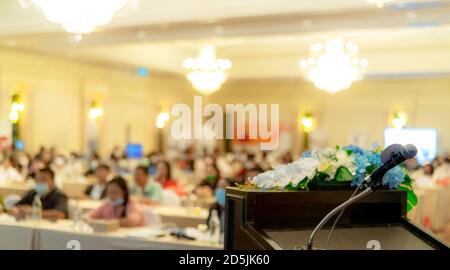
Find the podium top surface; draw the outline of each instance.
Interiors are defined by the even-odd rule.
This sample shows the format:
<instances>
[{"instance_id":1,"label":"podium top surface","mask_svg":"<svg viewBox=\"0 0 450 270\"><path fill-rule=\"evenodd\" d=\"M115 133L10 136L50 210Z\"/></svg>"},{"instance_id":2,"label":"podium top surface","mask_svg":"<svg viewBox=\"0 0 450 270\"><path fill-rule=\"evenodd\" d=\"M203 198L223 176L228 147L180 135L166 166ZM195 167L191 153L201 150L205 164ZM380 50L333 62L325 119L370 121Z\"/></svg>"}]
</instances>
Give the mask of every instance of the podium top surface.
<instances>
[{"instance_id":1,"label":"podium top surface","mask_svg":"<svg viewBox=\"0 0 450 270\"><path fill-rule=\"evenodd\" d=\"M297 190L275 189L263 189L255 187L227 187L226 190L230 193L244 193L267 194L271 193L276 194L281 194L310 193L318 193L327 192L331 193L335 192L344 193L353 193L355 189L326 189L320 190L322 189L304 190ZM403 191L384 189L380 189L382 190L377 190L376 193L394 193L403 192Z\"/></svg>"},{"instance_id":2,"label":"podium top surface","mask_svg":"<svg viewBox=\"0 0 450 270\"><path fill-rule=\"evenodd\" d=\"M413 234L400 224L396 225L392 225L348 228L336 228L333 233L333 236L329 243L328 249L347 250L356 250L373 249L373 248L385 250L434 250L435 248L419 237ZM295 230L264 230L265 233L278 245L280 249L289 250L300 249L301 246L305 246L311 233L312 229L297 229ZM319 232L315 240L314 247L320 249L326 249L326 242L329 231L328 229Z\"/></svg>"}]
</instances>

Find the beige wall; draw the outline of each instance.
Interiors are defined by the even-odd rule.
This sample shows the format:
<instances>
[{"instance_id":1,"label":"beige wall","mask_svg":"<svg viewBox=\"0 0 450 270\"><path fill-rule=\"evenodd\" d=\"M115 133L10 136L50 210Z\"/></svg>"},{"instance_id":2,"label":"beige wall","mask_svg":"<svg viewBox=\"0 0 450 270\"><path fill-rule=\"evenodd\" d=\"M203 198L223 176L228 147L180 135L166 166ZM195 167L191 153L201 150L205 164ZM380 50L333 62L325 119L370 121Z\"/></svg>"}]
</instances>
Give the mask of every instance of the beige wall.
<instances>
[{"instance_id":1,"label":"beige wall","mask_svg":"<svg viewBox=\"0 0 450 270\"><path fill-rule=\"evenodd\" d=\"M0 49L0 119L7 119L10 107L10 96L19 83L23 83L26 108L23 119L22 135L29 150L36 151L41 145L54 146L66 151L74 150L81 151L86 149L86 127L88 123L87 114L90 102L95 99L100 101L104 110L104 115L99 122L99 149L102 154L106 154L115 145L123 146L127 141L143 143L146 151L152 150L156 145L155 124L156 116L160 108L168 111L172 103L183 102L187 103L192 102L193 92L187 82L180 77L170 75L152 74L147 78L138 77L131 69L120 69L112 67L88 64L72 60L5 49Z\"/></svg>"},{"instance_id":2,"label":"beige wall","mask_svg":"<svg viewBox=\"0 0 450 270\"><path fill-rule=\"evenodd\" d=\"M236 81L226 83L221 91L214 95L210 100L221 104L230 103L280 103L280 120L295 126L298 113L311 112L317 117L318 127L324 135L326 143L331 146L338 144L347 144L351 135L356 133L361 134L366 138L365 146L370 147L375 141L383 145L383 130L389 126L388 119L391 112L398 109L405 110L409 116L408 127L432 127L438 129L440 151L450 151L450 78L408 78L410 79L378 80L363 80L353 85L349 90L334 95L315 89L312 84L298 80L284 80ZM301 135L297 128L293 133L296 140L294 149L299 152Z\"/></svg>"},{"instance_id":3,"label":"beige wall","mask_svg":"<svg viewBox=\"0 0 450 270\"><path fill-rule=\"evenodd\" d=\"M138 77L132 70L83 63L78 61L23 52L7 49L0 49L0 119L7 119L10 106L10 95L19 82L25 84L26 112L24 116L23 135L28 148L34 151L41 145L54 145L65 150L85 150L87 111L91 100L96 99L101 100L104 110L104 115L99 124L100 151L105 155L114 145L123 145L128 141L143 143L147 152L156 146L155 118L160 109L170 112L171 104L180 102L192 104L195 93L187 81L179 76L152 74L147 78ZM355 84L347 91L334 95L317 90L309 83L298 80L237 80L227 82L219 92L205 99L203 103L215 102L223 105L227 103L280 103L280 115L282 122L290 124L293 128L295 151L300 151L301 134L296 128L296 121L298 113L311 112L317 117L318 125L328 145L347 144L351 134L358 133L365 137L366 146L370 146L373 142L383 143L383 131L388 125L389 113L396 109L402 109L408 112L409 118L408 127L434 127L439 129L439 144L442 151L450 150L450 78L410 78L390 80L364 80Z\"/></svg>"}]
</instances>

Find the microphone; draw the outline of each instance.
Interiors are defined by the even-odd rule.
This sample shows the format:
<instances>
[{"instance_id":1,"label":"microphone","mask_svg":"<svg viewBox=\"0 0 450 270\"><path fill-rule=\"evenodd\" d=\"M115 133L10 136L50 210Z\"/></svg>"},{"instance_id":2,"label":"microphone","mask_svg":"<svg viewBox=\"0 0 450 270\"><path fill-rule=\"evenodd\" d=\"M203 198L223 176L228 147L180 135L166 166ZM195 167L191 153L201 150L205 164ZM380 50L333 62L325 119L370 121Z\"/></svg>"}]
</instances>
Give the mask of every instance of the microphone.
<instances>
[{"instance_id":1,"label":"microphone","mask_svg":"<svg viewBox=\"0 0 450 270\"><path fill-rule=\"evenodd\" d=\"M410 144L403 146L399 144L393 144L385 149L382 153L381 158L383 165L378 168L370 175L364 179L363 187L367 187L369 186L373 189L379 188L381 186L384 175L390 170L396 166L402 163L406 160L415 157L417 153L417 149L414 145Z\"/></svg>"},{"instance_id":2,"label":"microphone","mask_svg":"<svg viewBox=\"0 0 450 270\"><path fill-rule=\"evenodd\" d=\"M417 149L414 145L410 144L403 146L399 144L395 144L386 148L381 155L381 160L383 165L378 168L370 175L364 179L359 188L363 187L363 191L357 195L352 197L335 208L324 217L314 229L309 238L305 250L313 250L313 245L314 237L333 216L342 211L350 205L371 193L382 185L382 180L385 174L391 169L408 159L415 157L417 153ZM355 190L354 196L356 194Z\"/></svg>"}]
</instances>

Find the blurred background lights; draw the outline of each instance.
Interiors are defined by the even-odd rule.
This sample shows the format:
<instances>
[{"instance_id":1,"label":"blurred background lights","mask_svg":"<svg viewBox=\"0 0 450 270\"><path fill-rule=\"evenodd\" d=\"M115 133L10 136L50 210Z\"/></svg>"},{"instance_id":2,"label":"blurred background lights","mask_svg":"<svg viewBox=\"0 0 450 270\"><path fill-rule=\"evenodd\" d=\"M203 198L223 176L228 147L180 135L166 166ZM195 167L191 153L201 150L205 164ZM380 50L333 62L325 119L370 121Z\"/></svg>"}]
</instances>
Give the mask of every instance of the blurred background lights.
<instances>
[{"instance_id":1,"label":"blurred background lights","mask_svg":"<svg viewBox=\"0 0 450 270\"><path fill-rule=\"evenodd\" d=\"M160 129L164 128L166 123L170 118L169 114L166 112L160 112L157 117L156 122L156 127Z\"/></svg>"},{"instance_id":2,"label":"blurred background lights","mask_svg":"<svg viewBox=\"0 0 450 270\"><path fill-rule=\"evenodd\" d=\"M61 24L63 28L66 32L80 34L87 34L93 32L97 26L105 25L111 22L117 11L121 10L128 4L129 0L31 0L32 4L40 8L46 18L51 22L57 24ZM20 0L19 1L23 7L29 7L30 1Z\"/></svg>"},{"instance_id":3,"label":"blurred background lights","mask_svg":"<svg viewBox=\"0 0 450 270\"><path fill-rule=\"evenodd\" d=\"M142 77L147 77L149 74L149 69L145 67L139 67L137 70L137 74Z\"/></svg>"}]
</instances>

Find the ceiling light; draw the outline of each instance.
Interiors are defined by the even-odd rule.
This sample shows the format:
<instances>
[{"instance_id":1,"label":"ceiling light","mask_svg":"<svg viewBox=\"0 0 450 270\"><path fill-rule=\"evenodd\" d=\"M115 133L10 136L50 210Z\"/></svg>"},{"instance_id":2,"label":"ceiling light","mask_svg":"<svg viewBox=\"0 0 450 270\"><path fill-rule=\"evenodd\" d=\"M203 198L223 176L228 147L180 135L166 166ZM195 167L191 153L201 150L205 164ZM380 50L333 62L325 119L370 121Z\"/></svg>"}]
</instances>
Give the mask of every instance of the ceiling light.
<instances>
[{"instance_id":1,"label":"ceiling light","mask_svg":"<svg viewBox=\"0 0 450 270\"><path fill-rule=\"evenodd\" d=\"M222 85L227 79L227 75L225 71L230 69L232 65L231 61L227 59L216 59L215 48L209 45L202 48L198 57L196 58L188 58L183 61L183 67L190 70L187 76L188 79L196 90L202 94L209 95L219 90Z\"/></svg>"},{"instance_id":2,"label":"ceiling light","mask_svg":"<svg viewBox=\"0 0 450 270\"><path fill-rule=\"evenodd\" d=\"M395 1L396 0L366 0L369 4L377 6L379 8L383 8L385 5L387 3Z\"/></svg>"},{"instance_id":3,"label":"ceiling light","mask_svg":"<svg viewBox=\"0 0 450 270\"><path fill-rule=\"evenodd\" d=\"M304 77L308 80L313 82L317 88L324 90L331 93L336 93L342 90L348 89L354 81L361 79L368 64L368 60L358 58L357 55L359 49L357 45L349 42L345 42L340 39L335 39L322 43L318 43L310 46L310 50L311 54L308 58L300 60L299 65Z\"/></svg>"},{"instance_id":4,"label":"ceiling light","mask_svg":"<svg viewBox=\"0 0 450 270\"><path fill-rule=\"evenodd\" d=\"M64 30L70 33L83 34L91 33L98 26L105 25L109 23L117 12L118 11L127 5L129 0L31 0L32 3L41 9L47 19L51 22L57 24L61 24ZM23 3L24 1L20 0L21 5L27 7Z\"/></svg>"}]
</instances>

